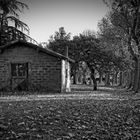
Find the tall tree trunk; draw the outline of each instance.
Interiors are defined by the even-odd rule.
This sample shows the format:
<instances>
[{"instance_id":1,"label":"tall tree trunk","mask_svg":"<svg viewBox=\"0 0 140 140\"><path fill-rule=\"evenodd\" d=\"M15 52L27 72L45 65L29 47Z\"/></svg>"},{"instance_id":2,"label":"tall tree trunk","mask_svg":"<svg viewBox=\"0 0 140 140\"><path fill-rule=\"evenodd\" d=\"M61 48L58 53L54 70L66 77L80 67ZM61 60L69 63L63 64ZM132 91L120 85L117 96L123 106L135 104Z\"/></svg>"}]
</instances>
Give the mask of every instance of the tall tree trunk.
<instances>
[{"instance_id":1,"label":"tall tree trunk","mask_svg":"<svg viewBox=\"0 0 140 140\"><path fill-rule=\"evenodd\" d=\"M122 86L123 80L122 70L121 72L120 70L119 77L119 86Z\"/></svg>"},{"instance_id":2,"label":"tall tree trunk","mask_svg":"<svg viewBox=\"0 0 140 140\"><path fill-rule=\"evenodd\" d=\"M127 89L131 89L132 85L133 78L133 74L132 70L128 70L128 74L127 81L128 81L127 84Z\"/></svg>"},{"instance_id":3,"label":"tall tree trunk","mask_svg":"<svg viewBox=\"0 0 140 140\"><path fill-rule=\"evenodd\" d=\"M140 59L139 57L138 64L138 73L139 71L138 75L139 73L138 82L138 88L137 92L139 92L140 88Z\"/></svg>"},{"instance_id":4,"label":"tall tree trunk","mask_svg":"<svg viewBox=\"0 0 140 140\"><path fill-rule=\"evenodd\" d=\"M139 89L140 85L139 87L140 81L140 58L136 58L138 59L135 61L135 70L134 75L135 73L134 81L134 85L133 89L135 93L137 93Z\"/></svg>"},{"instance_id":5,"label":"tall tree trunk","mask_svg":"<svg viewBox=\"0 0 140 140\"><path fill-rule=\"evenodd\" d=\"M5 13L1 14L0 21L0 47L2 45L3 41L2 34L3 36L3 26L4 18L4 14Z\"/></svg>"},{"instance_id":6,"label":"tall tree trunk","mask_svg":"<svg viewBox=\"0 0 140 140\"><path fill-rule=\"evenodd\" d=\"M124 81L125 76L124 71L122 71L122 87L124 87L125 83L124 84L125 80Z\"/></svg>"},{"instance_id":7,"label":"tall tree trunk","mask_svg":"<svg viewBox=\"0 0 140 140\"><path fill-rule=\"evenodd\" d=\"M105 86L110 86L110 76L109 72L105 74Z\"/></svg>"},{"instance_id":8,"label":"tall tree trunk","mask_svg":"<svg viewBox=\"0 0 140 140\"><path fill-rule=\"evenodd\" d=\"M93 65L89 65L91 64L87 62L87 65L91 72L91 78L93 82L93 90L97 90L97 82L95 76L95 69L91 66Z\"/></svg>"},{"instance_id":9,"label":"tall tree trunk","mask_svg":"<svg viewBox=\"0 0 140 140\"><path fill-rule=\"evenodd\" d=\"M100 72L99 75L99 83L103 82L102 81L102 72Z\"/></svg>"},{"instance_id":10,"label":"tall tree trunk","mask_svg":"<svg viewBox=\"0 0 140 140\"><path fill-rule=\"evenodd\" d=\"M138 68L137 70L138 65L138 61L136 59L135 61L134 74L134 80L132 90L135 91L136 91L137 86L136 85L138 82L137 73L138 75Z\"/></svg>"},{"instance_id":11,"label":"tall tree trunk","mask_svg":"<svg viewBox=\"0 0 140 140\"><path fill-rule=\"evenodd\" d=\"M122 85L125 89L127 87L128 81L128 75L127 71L123 71L122 77L123 79Z\"/></svg>"},{"instance_id":12,"label":"tall tree trunk","mask_svg":"<svg viewBox=\"0 0 140 140\"><path fill-rule=\"evenodd\" d=\"M83 74L83 78L82 81L83 79L83 84L87 85L86 84L86 76L84 72Z\"/></svg>"},{"instance_id":13,"label":"tall tree trunk","mask_svg":"<svg viewBox=\"0 0 140 140\"><path fill-rule=\"evenodd\" d=\"M140 71L139 73L140 68L138 67L140 67L139 64L139 60L138 56L137 56L132 48L133 48L131 44L132 41L132 37L135 37L133 39L134 39L137 45L139 54L140 54L140 46L139 41L136 35L133 34L135 29L133 29L129 28L128 44L128 50L133 58L135 64L134 73L134 80L132 84L132 91L133 89L136 93L138 91L139 85L138 87L139 83L139 77L140 73L139 75ZM133 27L137 27L139 26L135 26Z\"/></svg>"},{"instance_id":14,"label":"tall tree trunk","mask_svg":"<svg viewBox=\"0 0 140 140\"><path fill-rule=\"evenodd\" d=\"M131 70L131 78L132 76L131 81L131 87L130 87L132 91L132 89L134 84L134 80L135 74L134 75L134 70L135 69Z\"/></svg>"},{"instance_id":15,"label":"tall tree trunk","mask_svg":"<svg viewBox=\"0 0 140 140\"><path fill-rule=\"evenodd\" d=\"M95 76L95 70L93 68L91 71L91 77L93 81L93 90L97 90L97 82Z\"/></svg>"},{"instance_id":16,"label":"tall tree trunk","mask_svg":"<svg viewBox=\"0 0 140 140\"><path fill-rule=\"evenodd\" d=\"M72 69L71 73L73 77L73 84L77 84L77 63L75 63L71 65L71 71ZM66 53L66 55L67 55L67 54Z\"/></svg>"},{"instance_id":17,"label":"tall tree trunk","mask_svg":"<svg viewBox=\"0 0 140 140\"><path fill-rule=\"evenodd\" d=\"M116 71L114 75L114 84L117 85L118 84L117 77L118 75L118 71Z\"/></svg>"},{"instance_id":18,"label":"tall tree trunk","mask_svg":"<svg viewBox=\"0 0 140 140\"><path fill-rule=\"evenodd\" d=\"M77 82L76 77L76 73L74 73L73 76L73 84L76 84Z\"/></svg>"}]
</instances>

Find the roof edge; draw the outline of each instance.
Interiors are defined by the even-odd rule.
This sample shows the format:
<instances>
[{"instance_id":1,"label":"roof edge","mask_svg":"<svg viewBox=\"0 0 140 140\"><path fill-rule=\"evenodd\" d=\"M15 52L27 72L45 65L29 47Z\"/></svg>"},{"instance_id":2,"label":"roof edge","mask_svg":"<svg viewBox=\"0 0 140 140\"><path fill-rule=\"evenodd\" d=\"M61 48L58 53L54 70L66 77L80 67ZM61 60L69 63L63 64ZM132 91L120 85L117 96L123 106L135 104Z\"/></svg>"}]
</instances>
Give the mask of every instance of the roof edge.
<instances>
[{"instance_id":1,"label":"roof edge","mask_svg":"<svg viewBox=\"0 0 140 140\"><path fill-rule=\"evenodd\" d=\"M9 43L2 46L0 46L0 50L4 50L9 47L16 44L21 43L21 44L25 44L35 49L39 49L38 50L48 54L55 57L62 59L67 60L72 63L76 62L72 59L63 55L53 51L52 50L43 48L35 44L31 43L21 40L16 40L14 41L13 41Z\"/></svg>"}]
</instances>

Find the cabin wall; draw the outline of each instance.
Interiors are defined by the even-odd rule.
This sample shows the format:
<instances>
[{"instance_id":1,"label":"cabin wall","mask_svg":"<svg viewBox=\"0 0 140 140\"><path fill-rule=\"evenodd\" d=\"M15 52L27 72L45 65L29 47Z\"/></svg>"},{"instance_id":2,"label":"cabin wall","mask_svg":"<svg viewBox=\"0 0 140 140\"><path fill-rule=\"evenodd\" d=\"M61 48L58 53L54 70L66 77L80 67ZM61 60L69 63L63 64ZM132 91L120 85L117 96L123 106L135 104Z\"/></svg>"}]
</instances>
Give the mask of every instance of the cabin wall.
<instances>
[{"instance_id":1,"label":"cabin wall","mask_svg":"<svg viewBox=\"0 0 140 140\"><path fill-rule=\"evenodd\" d=\"M11 77L12 79L11 72L11 63L28 63L28 90L35 91L42 91L61 92L61 60L58 58L52 56L43 52L39 52L39 51L29 47L23 46L15 46L13 47L8 48L10 49L5 49L0 55L0 89L12 90L11 89Z\"/></svg>"}]
</instances>

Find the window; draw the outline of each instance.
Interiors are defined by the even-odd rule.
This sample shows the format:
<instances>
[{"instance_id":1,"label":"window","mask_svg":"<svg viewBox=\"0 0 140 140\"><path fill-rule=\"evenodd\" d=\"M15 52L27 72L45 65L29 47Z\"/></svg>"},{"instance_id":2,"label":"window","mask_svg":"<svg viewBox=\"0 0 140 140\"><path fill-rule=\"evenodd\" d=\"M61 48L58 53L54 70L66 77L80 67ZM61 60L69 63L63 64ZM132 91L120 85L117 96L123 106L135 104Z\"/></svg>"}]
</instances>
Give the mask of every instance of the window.
<instances>
[{"instance_id":1,"label":"window","mask_svg":"<svg viewBox=\"0 0 140 140\"><path fill-rule=\"evenodd\" d=\"M27 74L27 67L28 67L27 63L12 63L11 66L11 73L13 77L25 77Z\"/></svg>"}]
</instances>

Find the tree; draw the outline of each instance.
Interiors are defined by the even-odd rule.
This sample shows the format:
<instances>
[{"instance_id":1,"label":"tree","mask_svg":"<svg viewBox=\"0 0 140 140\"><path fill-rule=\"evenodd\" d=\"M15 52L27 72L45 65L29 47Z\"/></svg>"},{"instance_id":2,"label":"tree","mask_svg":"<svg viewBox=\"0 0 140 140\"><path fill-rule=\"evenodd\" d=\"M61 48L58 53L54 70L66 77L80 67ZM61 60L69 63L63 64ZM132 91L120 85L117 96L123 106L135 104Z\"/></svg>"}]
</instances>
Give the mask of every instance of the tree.
<instances>
[{"instance_id":1,"label":"tree","mask_svg":"<svg viewBox=\"0 0 140 140\"><path fill-rule=\"evenodd\" d=\"M21 13L24 8L28 8L28 6L27 5L23 3L18 1L19 0L0 0L0 12L1 10L0 15L0 45L3 45L8 42L12 40L14 40L18 38L23 38L25 37L24 30L28 32L29 30L28 26L23 22L20 20L19 19L19 14L18 14L20 11ZM9 26L8 22L9 23L10 23L13 22L14 24L14 26Z\"/></svg>"},{"instance_id":2,"label":"tree","mask_svg":"<svg viewBox=\"0 0 140 140\"><path fill-rule=\"evenodd\" d=\"M108 15L101 20L98 25L99 29L98 33L98 37L100 41L100 44L104 50L105 51L109 53L112 53L112 55L115 59L113 61L114 65L111 67L109 67L109 71L105 73L108 75L108 73L112 73L111 75L115 75L113 73L120 73L117 71L124 71L129 68L130 68L131 63L130 59L130 55L127 49L127 46L125 32L120 28L113 25L110 20L110 15ZM109 84L108 80L107 83L108 84ZM108 69L106 68L105 68L106 70ZM129 65L127 64L130 63ZM105 78L108 79L110 78Z\"/></svg>"},{"instance_id":3,"label":"tree","mask_svg":"<svg viewBox=\"0 0 140 140\"><path fill-rule=\"evenodd\" d=\"M78 36L74 36L72 40L70 40L69 34L67 34L64 30L64 28L60 28L58 33L57 31L54 36L51 37L49 45L48 45L50 49L51 49L62 54L65 54L66 46L70 47L69 48L69 57L75 60L75 62L72 66L72 73L71 73L74 78L74 82L75 80L75 75L77 70L78 70L80 62L85 62L91 72L91 77L93 81L94 85L93 89L96 90L97 90L97 83L95 75L95 71L97 70L98 72L102 67L102 71L104 67L104 69L110 69L110 67L113 67L117 60L120 60L116 57L115 57L111 51L104 51L102 47L101 46L100 41L93 32L89 31L85 31L81 34Z\"/></svg>"},{"instance_id":4,"label":"tree","mask_svg":"<svg viewBox=\"0 0 140 140\"><path fill-rule=\"evenodd\" d=\"M106 53L107 52L103 52L100 46L100 42L98 38L95 35L81 34L79 36L75 36L73 39L73 43L75 44L77 53L75 56L76 56L76 60L79 61L84 61L87 65L91 72L91 77L93 81L94 85L93 89L96 90L97 90L97 83L95 75L95 70L97 70L103 65L108 65L110 63L110 59Z\"/></svg>"},{"instance_id":5,"label":"tree","mask_svg":"<svg viewBox=\"0 0 140 140\"><path fill-rule=\"evenodd\" d=\"M67 56L75 60L76 60L75 63L74 62L71 66L71 76L73 76L73 83L76 84L76 71L79 65L78 64L79 61L78 60L79 58L75 56L79 56L76 54L80 52L77 51L77 47L74 43L73 40L69 39L71 38L70 34L71 36L71 33L66 33L65 29L63 28L65 27L60 27L58 32L57 30L54 35L50 36L48 47L48 48L53 50L54 51L59 53L63 55L69 55Z\"/></svg>"},{"instance_id":6,"label":"tree","mask_svg":"<svg viewBox=\"0 0 140 140\"><path fill-rule=\"evenodd\" d=\"M66 33L65 29L63 28L65 27L61 27L60 26L59 31L54 32L56 33L50 37L49 42L49 48L52 49L52 50L64 55L66 55L67 48L65 47L68 47L70 43L70 33Z\"/></svg>"},{"instance_id":7,"label":"tree","mask_svg":"<svg viewBox=\"0 0 140 140\"><path fill-rule=\"evenodd\" d=\"M140 53L140 1L138 0L113 0L111 4L110 2L111 11L110 18L111 23L115 26L121 28L124 32L127 39L128 50L130 53L133 60L135 64L134 71L134 79L133 90L137 93L140 88L140 57L139 59Z\"/></svg>"}]
</instances>

